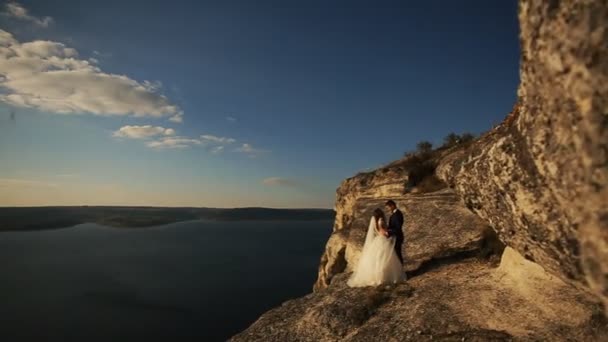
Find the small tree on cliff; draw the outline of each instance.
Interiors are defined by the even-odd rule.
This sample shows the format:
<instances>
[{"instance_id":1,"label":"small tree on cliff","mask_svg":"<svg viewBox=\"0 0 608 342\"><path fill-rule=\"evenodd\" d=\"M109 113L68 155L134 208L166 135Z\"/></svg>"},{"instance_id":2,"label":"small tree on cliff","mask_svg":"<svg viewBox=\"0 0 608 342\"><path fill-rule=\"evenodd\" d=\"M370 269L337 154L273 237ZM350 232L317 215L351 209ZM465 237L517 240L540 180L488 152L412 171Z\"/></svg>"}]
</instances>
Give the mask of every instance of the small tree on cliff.
<instances>
[{"instance_id":1,"label":"small tree on cliff","mask_svg":"<svg viewBox=\"0 0 608 342\"><path fill-rule=\"evenodd\" d=\"M417 151L421 153L426 153L431 151L433 147L433 145L431 142L427 141L421 141L417 143Z\"/></svg>"},{"instance_id":2,"label":"small tree on cliff","mask_svg":"<svg viewBox=\"0 0 608 342\"><path fill-rule=\"evenodd\" d=\"M475 136L473 134L469 133L462 133L464 134L460 135L460 143L467 143L472 142L475 138Z\"/></svg>"},{"instance_id":3,"label":"small tree on cliff","mask_svg":"<svg viewBox=\"0 0 608 342\"><path fill-rule=\"evenodd\" d=\"M453 133L449 133L445 138L444 136L444 142L443 146L448 147L454 146L460 142L460 136L452 132Z\"/></svg>"}]
</instances>

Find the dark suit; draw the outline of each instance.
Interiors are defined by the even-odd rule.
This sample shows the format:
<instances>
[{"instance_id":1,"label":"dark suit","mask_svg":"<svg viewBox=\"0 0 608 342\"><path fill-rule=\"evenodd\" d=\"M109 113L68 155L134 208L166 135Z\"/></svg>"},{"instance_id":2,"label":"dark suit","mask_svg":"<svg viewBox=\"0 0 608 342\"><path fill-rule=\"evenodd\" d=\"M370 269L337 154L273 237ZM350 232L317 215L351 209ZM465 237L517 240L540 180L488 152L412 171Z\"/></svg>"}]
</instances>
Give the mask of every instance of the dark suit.
<instances>
[{"instance_id":1,"label":"dark suit","mask_svg":"<svg viewBox=\"0 0 608 342\"><path fill-rule=\"evenodd\" d=\"M395 251L398 257L403 265L402 246L404 239L404 234L402 229L404 222L404 218L402 212L396 208L396 211L391 215L389 219L389 223L387 229L389 237L396 237L395 247Z\"/></svg>"}]
</instances>

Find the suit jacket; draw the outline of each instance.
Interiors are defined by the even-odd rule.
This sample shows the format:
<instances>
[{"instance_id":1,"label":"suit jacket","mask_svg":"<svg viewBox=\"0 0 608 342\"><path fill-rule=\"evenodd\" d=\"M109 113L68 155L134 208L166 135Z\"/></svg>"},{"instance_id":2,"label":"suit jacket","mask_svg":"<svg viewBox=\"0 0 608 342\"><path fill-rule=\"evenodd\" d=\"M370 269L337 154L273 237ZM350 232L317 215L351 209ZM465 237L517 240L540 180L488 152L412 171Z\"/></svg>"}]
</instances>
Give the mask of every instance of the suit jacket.
<instances>
[{"instance_id":1,"label":"suit jacket","mask_svg":"<svg viewBox=\"0 0 608 342\"><path fill-rule=\"evenodd\" d=\"M390 216L389 221L389 223L387 229L390 237L394 236L398 238L403 239L404 235L403 232L402 227L404 223L404 218L402 212L398 209Z\"/></svg>"}]
</instances>

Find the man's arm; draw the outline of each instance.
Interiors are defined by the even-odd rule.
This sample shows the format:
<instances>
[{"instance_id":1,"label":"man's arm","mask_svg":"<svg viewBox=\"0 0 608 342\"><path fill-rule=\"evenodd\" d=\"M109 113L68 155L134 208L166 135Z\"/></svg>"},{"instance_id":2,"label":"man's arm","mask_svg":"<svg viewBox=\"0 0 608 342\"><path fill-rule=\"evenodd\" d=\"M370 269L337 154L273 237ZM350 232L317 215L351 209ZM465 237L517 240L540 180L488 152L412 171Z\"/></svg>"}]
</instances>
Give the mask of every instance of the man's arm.
<instances>
[{"instance_id":1,"label":"man's arm","mask_svg":"<svg viewBox=\"0 0 608 342\"><path fill-rule=\"evenodd\" d=\"M399 211L398 214L399 214L397 218L398 220L398 229L402 229L404 222L404 217L401 211Z\"/></svg>"},{"instance_id":2,"label":"man's arm","mask_svg":"<svg viewBox=\"0 0 608 342\"><path fill-rule=\"evenodd\" d=\"M401 212L399 210L397 213L393 215L393 216L389 222L389 226L387 230L388 234L388 237L397 235L397 232L402 229L403 224L404 222L404 218Z\"/></svg>"}]
</instances>

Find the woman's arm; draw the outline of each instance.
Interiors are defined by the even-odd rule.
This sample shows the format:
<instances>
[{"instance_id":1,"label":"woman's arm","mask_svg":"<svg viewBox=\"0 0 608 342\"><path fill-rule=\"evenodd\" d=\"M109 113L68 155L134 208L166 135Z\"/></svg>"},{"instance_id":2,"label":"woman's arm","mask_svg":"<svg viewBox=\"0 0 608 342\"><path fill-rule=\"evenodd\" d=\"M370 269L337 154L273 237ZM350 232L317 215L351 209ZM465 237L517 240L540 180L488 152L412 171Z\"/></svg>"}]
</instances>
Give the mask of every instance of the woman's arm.
<instances>
[{"instance_id":1,"label":"woman's arm","mask_svg":"<svg viewBox=\"0 0 608 342\"><path fill-rule=\"evenodd\" d=\"M378 221L377 227L379 232L383 235L386 236L388 236L388 233L385 221L381 218Z\"/></svg>"}]
</instances>

